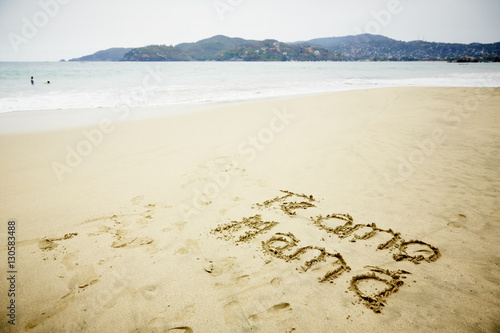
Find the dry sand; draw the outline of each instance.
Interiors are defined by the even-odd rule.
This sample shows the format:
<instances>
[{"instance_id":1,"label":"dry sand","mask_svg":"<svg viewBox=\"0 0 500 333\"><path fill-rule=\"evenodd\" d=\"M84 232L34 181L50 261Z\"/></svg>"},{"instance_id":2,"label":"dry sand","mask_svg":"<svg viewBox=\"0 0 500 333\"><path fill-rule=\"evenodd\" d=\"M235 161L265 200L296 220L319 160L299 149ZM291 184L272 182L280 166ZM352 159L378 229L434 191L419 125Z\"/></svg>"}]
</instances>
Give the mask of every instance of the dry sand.
<instances>
[{"instance_id":1,"label":"dry sand","mask_svg":"<svg viewBox=\"0 0 500 333\"><path fill-rule=\"evenodd\" d=\"M7 324L8 280L0 283L1 314L0 331L59 332L395 332L407 331L490 332L500 331L500 256L498 242L500 219L500 88L392 88L354 91L293 99L253 102L163 118L108 124L88 129L71 129L0 137L1 249L0 266L7 276L7 221L16 220L16 326Z\"/></svg>"}]
</instances>

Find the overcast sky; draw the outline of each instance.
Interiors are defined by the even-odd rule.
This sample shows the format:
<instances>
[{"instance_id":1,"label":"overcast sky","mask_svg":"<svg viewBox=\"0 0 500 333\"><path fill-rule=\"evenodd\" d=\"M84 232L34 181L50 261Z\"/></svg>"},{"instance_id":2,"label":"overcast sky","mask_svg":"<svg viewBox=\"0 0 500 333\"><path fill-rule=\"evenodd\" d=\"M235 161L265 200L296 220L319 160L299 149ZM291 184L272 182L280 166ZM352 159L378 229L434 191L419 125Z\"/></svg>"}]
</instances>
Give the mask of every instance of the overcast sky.
<instances>
[{"instance_id":1,"label":"overcast sky","mask_svg":"<svg viewBox=\"0 0 500 333\"><path fill-rule=\"evenodd\" d=\"M251 39L262 39L271 38L286 42L325 37L352 35L365 32L379 34L403 41L422 39L430 41L469 43L474 42L491 43L500 41L500 0L0 0L0 61L54 61L82 56L112 47L135 47L157 44L175 45L182 42L192 42L220 34Z\"/></svg>"}]
</instances>

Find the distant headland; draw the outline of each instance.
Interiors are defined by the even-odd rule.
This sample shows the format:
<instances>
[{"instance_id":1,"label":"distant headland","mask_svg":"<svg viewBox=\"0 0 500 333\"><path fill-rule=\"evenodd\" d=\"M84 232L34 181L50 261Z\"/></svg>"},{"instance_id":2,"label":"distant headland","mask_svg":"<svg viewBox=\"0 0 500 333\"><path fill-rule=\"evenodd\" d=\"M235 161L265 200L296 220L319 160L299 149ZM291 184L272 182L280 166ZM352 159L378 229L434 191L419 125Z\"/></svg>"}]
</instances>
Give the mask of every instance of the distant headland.
<instances>
[{"instance_id":1,"label":"distant headland","mask_svg":"<svg viewBox=\"0 0 500 333\"><path fill-rule=\"evenodd\" d=\"M466 44L428 42L419 40L407 42L395 40L381 35L362 34L353 36L322 38L289 43L280 42L273 39L267 39L262 41L228 37L219 35L193 43L182 43L175 46L159 45L153 45L135 48L111 48L78 58L71 59L68 61L437 61L460 62L500 62L500 43L482 44L478 43Z\"/></svg>"}]
</instances>

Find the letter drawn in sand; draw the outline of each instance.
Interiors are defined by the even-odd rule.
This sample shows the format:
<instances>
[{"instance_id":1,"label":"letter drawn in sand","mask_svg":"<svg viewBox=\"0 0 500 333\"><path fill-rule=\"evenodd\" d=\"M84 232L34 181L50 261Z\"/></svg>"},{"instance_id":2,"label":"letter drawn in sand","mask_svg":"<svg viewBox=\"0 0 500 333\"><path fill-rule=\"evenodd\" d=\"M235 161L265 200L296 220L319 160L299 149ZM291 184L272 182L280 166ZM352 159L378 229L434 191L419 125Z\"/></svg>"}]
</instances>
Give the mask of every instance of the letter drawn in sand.
<instances>
[{"instance_id":1,"label":"letter drawn in sand","mask_svg":"<svg viewBox=\"0 0 500 333\"><path fill-rule=\"evenodd\" d=\"M322 276L318 277L319 282L331 282L345 272L350 270L342 256L338 253L333 254L328 252L322 247L310 246L300 247L292 253L286 254L288 252L293 248L297 246L299 241L297 239L292 233L282 234L284 233L277 233L262 244L265 253L269 254L277 258L282 259L288 262L299 261L307 253L313 253L313 257L301 264L300 267L306 273L309 269L313 268L322 272Z\"/></svg>"},{"instance_id":2,"label":"letter drawn in sand","mask_svg":"<svg viewBox=\"0 0 500 333\"><path fill-rule=\"evenodd\" d=\"M248 241L256 237L257 235L266 233L268 231L278 224L278 222L272 221L262 221L262 216L258 214L251 217L241 219L243 221L233 221L229 223L223 225L219 225L217 228L213 229L211 233L216 234L221 234L224 240L236 239L236 242L243 242Z\"/></svg>"},{"instance_id":3,"label":"letter drawn in sand","mask_svg":"<svg viewBox=\"0 0 500 333\"><path fill-rule=\"evenodd\" d=\"M291 217L296 216L295 210L300 209L306 209L316 207L312 202L316 202L315 198L312 195L308 196L304 194L300 194L284 190L280 191L286 194L280 197L278 196L273 199L260 203L255 204L253 208L264 209L279 208L286 214ZM300 202L295 201L291 201L291 198L295 198L301 200Z\"/></svg>"},{"instance_id":4,"label":"letter drawn in sand","mask_svg":"<svg viewBox=\"0 0 500 333\"><path fill-rule=\"evenodd\" d=\"M266 233L280 223L288 223L292 218L295 224L304 222L321 230L332 236L337 236L338 240L333 243L323 243L327 247L320 246L313 240L311 245L299 246L299 239L290 232L277 232L265 241L261 241L261 248L265 254L292 264L299 273L315 274L319 282L333 282L351 270L346 261L340 253L331 250L331 246L345 239L352 243L362 243L368 250L389 252L392 259L397 262L405 260L418 264L423 261L430 263L435 261L441 256L438 248L418 240L405 241L399 232L388 229L379 228L375 223L363 224L354 224L354 218L349 214L332 213L325 216L307 217L297 214L298 210L316 207L318 202L312 195L300 194L294 192L282 190L283 195L252 205L254 209L273 211L272 214L281 215L278 221L263 221L261 214L220 225L210 233L219 235L221 239L239 242L249 242ZM404 283L405 275L412 273L402 270L389 270L374 266L364 266L370 270L365 273L356 275L351 278L349 289L355 293L365 305L376 313L380 313L385 305L388 297L397 292ZM324 238L316 241L326 242ZM212 269L204 269L210 273ZM350 251L351 255L358 252Z\"/></svg>"},{"instance_id":5,"label":"letter drawn in sand","mask_svg":"<svg viewBox=\"0 0 500 333\"><path fill-rule=\"evenodd\" d=\"M398 291L400 286L404 284L401 278L405 278L404 274L412 274L403 270L393 271L387 270L377 267L366 266L370 269L370 273L363 274L354 276L351 281L350 285L350 289L357 294L367 307L376 313L380 313L383 307L385 306L387 297Z\"/></svg>"}]
</instances>

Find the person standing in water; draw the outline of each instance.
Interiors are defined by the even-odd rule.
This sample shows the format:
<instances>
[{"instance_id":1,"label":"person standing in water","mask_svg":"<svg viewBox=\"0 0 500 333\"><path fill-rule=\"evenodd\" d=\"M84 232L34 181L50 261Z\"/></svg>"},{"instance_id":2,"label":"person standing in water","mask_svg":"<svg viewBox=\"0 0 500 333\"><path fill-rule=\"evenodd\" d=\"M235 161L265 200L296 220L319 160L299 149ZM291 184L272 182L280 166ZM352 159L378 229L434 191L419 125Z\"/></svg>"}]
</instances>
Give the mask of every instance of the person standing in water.
<instances>
[{"instance_id":1,"label":"person standing in water","mask_svg":"<svg viewBox=\"0 0 500 333\"><path fill-rule=\"evenodd\" d=\"M34 85L34 79L32 75L31 80L31 84Z\"/></svg>"}]
</instances>

